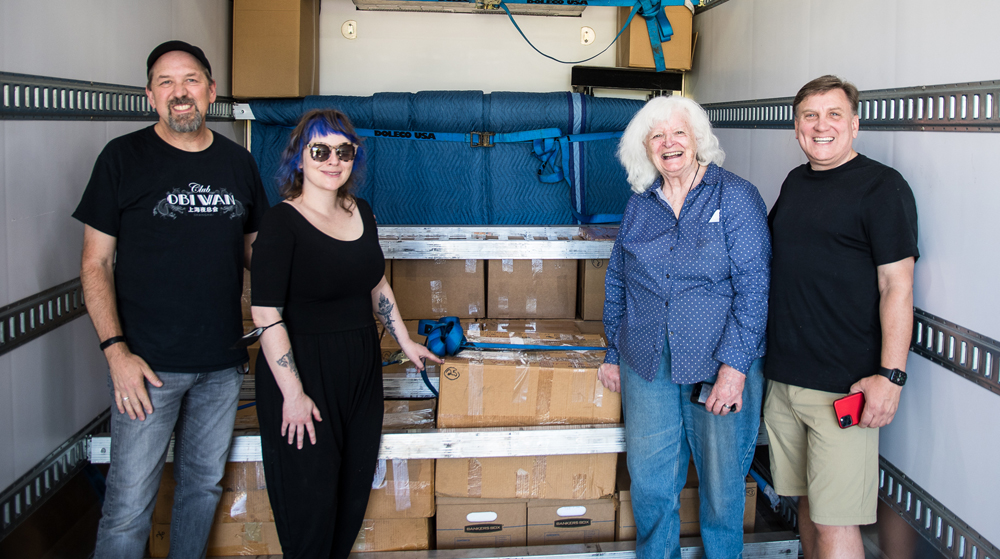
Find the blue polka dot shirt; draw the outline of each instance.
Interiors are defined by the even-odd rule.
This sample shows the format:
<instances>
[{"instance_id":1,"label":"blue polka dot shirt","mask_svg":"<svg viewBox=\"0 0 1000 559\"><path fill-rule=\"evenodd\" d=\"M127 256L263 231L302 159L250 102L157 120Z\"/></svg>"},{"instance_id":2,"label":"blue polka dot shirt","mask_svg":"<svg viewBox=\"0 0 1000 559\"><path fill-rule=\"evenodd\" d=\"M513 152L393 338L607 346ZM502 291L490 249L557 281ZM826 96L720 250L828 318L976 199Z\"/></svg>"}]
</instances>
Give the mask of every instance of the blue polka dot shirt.
<instances>
[{"instance_id":1,"label":"blue polka dot shirt","mask_svg":"<svg viewBox=\"0 0 1000 559\"><path fill-rule=\"evenodd\" d=\"M630 197L607 268L603 321L609 344L605 362L618 365L621 358L646 381L654 378L665 340L669 338L671 354L671 379L679 385L713 380L723 362L746 374L753 360L764 355L771 248L765 205L755 185L711 163L701 182L688 193L678 220L666 200L657 193L663 183L659 178L647 192Z\"/></svg>"}]
</instances>

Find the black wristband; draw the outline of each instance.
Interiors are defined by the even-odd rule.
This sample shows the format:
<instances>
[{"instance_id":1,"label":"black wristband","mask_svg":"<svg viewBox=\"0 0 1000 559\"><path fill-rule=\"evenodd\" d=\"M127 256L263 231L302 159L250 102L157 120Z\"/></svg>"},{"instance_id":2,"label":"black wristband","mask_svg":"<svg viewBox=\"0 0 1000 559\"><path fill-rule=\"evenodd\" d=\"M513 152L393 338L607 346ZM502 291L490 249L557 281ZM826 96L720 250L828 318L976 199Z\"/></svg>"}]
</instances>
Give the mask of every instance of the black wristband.
<instances>
[{"instance_id":1,"label":"black wristband","mask_svg":"<svg viewBox=\"0 0 1000 559\"><path fill-rule=\"evenodd\" d=\"M126 340L125 336L114 336L100 343L100 348L102 351L115 344L121 342L125 342Z\"/></svg>"},{"instance_id":2,"label":"black wristband","mask_svg":"<svg viewBox=\"0 0 1000 559\"><path fill-rule=\"evenodd\" d=\"M906 373L898 369L890 369L885 367L881 367L878 374L882 375L898 386L904 386L907 379Z\"/></svg>"}]
</instances>

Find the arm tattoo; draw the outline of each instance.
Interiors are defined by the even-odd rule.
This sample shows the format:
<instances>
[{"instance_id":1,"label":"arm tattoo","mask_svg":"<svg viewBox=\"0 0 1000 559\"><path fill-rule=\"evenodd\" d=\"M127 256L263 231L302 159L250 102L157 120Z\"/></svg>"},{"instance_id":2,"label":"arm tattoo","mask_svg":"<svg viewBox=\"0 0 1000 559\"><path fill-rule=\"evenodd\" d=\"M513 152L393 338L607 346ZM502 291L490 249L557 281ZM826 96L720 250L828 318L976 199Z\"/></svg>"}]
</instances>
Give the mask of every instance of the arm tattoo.
<instances>
[{"instance_id":1,"label":"arm tattoo","mask_svg":"<svg viewBox=\"0 0 1000 559\"><path fill-rule=\"evenodd\" d=\"M292 355L292 351L290 348L289 351L277 360L277 364L282 367L289 368L294 375L296 379L300 379L294 359Z\"/></svg>"},{"instance_id":2,"label":"arm tattoo","mask_svg":"<svg viewBox=\"0 0 1000 559\"><path fill-rule=\"evenodd\" d=\"M393 338L398 340L393 322L391 314L394 308L394 306L386 296L380 293L379 296L378 314L384 324L389 331Z\"/></svg>"}]
</instances>

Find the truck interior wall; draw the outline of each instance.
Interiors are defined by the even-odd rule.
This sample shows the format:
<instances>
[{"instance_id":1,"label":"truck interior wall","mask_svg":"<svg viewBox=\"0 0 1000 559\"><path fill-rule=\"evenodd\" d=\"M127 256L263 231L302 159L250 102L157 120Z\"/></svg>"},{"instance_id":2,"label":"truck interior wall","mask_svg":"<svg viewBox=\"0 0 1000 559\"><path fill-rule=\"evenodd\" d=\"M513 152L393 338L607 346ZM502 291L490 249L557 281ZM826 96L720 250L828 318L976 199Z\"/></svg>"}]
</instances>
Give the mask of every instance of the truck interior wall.
<instances>
[{"instance_id":1,"label":"truck interior wall","mask_svg":"<svg viewBox=\"0 0 1000 559\"><path fill-rule=\"evenodd\" d=\"M705 103L791 96L810 79L832 72L854 82L862 90L981 81L1000 78L1000 59L989 55L1000 48L994 23L1000 16L1000 5L986 0L947 4L934 0L898 0L873 3L865 0L732 0L695 16L695 31L700 33L693 71L689 76L688 90L697 101ZM1000 137L987 133L865 131L863 125L854 148L899 170L911 185L918 205L921 257L916 265L914 303L917 307L995 339L1000 337L1000 296L995 287L1000 266L994 256L997 223L992 210L1000 206L994 159L1000 148ZM909 378L895 421L881 433L881 454L991 542L1000 542L1000 525L995 520L995 504L1000 498L1000 486L983 466L1000 462L1000 446L992 415L999 408L997 396L951 372L911 353L908 363ZM771 206L789 169L806 161L791 131L721 129L716 131L728 155L726 167L756 184Z\"/></svg>"},{"instance_id":2,"label":"truck interior wall","mask_svg":"<svg viewBox=\"0 0 1000 559\"><path fill-rule=\"evenodd\" d=\"M436 90L463 90L541 92L566 91L570 88L571 66L548 60L534 51L518 33L502 10L490 15L478 14L418 13L357 11L350 0L324 0L320 7L320 93L324 95L369 95L382 92L412 92ZM616 33L616 9L611 7L587 7L581 17L514 16L526 36L543 52L561 60L577 61L593 56L610 43ZM615 66L615 51L613 47L586 65ZM348 40L341 35L341 25L348 20L357 21L357 39ZM580 41L581 26L594 28L596 41L584 47Z\"/></svg>"},{"instance_id":3,"label":"truck interior wall","mask_svg":"<svg viewBox=\"0 0 1000 559\"><path fill-rule=\"evenodd\" d=\"M182 38L202 47L212 63L220 95L230 94L231 0L98 1L4 0L0 5L0 71L138 86L145 86L145 57L156 44L174 38ZM83 225L70 217L89 178L96 157L109 139L149 125L145 122L34 121L0 120L0 277L0 307L79 276ZM82 317L0 357L0 487L4 489L108 407L107 368L88 317ZM241 139L232 123L212 123L212 129L233 139Z\"/></svg>"}]
</instances>

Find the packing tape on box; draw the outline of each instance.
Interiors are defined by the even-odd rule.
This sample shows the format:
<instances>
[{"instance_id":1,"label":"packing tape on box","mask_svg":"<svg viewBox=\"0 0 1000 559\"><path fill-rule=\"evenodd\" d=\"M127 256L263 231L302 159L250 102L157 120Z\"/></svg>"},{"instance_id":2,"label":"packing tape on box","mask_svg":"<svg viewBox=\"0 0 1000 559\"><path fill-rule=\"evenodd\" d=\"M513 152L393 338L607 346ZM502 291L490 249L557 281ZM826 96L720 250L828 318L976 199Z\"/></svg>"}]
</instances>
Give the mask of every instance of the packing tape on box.
<instances>
[{"instance_id":1,"label":"packing tape on box","mask_svg":"<svg viewBox=\"0 0 1000 559\"><path fill-rule=\"evenodd\" d=\"M519 468L515 474L515 498L530 498L530 480L531 474L523 469Z\"/></svg>"},{"instance_id":2,"label":"packing tape on box","mask_svg":"<svg viewBox=\"0 0 1000 559\"><path fill-rule=\"evenodd\" d=\"M547 458L544 456L533 457L533 467L532 478L530 488L530 493L525 497L530 498L541 498L543 493L543 489L546 477L547 463Z\"/></svg>"},{"instance_id":3,"label":"packing tape on box","mask_svg":"<svg viewBox=\"0 0 1000 559\"><path fill-rule=\"evenodd\" d=\"M514 259L501 259L501 268L502 272L507 273L514 273Z\"/></svg>"},{"instance_id":4,"label":"packing tape on box","mask_svg":"<svg viewBox=\"0 0 1000 559\"><path fill-rule=\"evenodd\" d=\"M258 522L252 522L243 524L244 529L240 536L244 542L255 543L259 543L263 540L262 533L262 525Z\"/></svg>"},{"instance_id":5,"label":"packing tape on box","mask_svg":"<svg viewBox=\"0 0 1000 559\"><path fill-rule=\"evenodd\" d=\"M242 515L247 514L247 495L246 491L240 491L235 498L229 512L229 516L235 519Z\"/></svg>"},{"instance_id":6,"label":"packing tape on box","mask_svg":"<svg viewBox=\"0 0 1000 559\"><path fill-rule=\"evenodd\" d=\"M588 482L588 477L586 473L578 473L573 476L573 482L572 491L574 499L582 499L587 496Z\"/></svg>"},{"instance_id":7,"label":"packing tape on box","mask_svg":"<svg viewBox=\"0 0 1000 559\"><path fill-rule=\"evenodd\" d=\"M530 383L530 366L525 363L520 363L515 366L515 375L513 392L511 400L512 404L522 404L527 401L529 393Z\"/></svg>"},{"instance_id":8,"label":"packing tape on box","mask_svg":"<svg viewBox=\"0 0 1000 559\"><path fill-rule=\"evenodd\" d=\"M484 377L484 365L481 360L469 361L468 401L468 415L477 417L483 415L483 399Z\"/></svg>"},{"instance_id":9,"label":"packing tape on box","mask_svg":"<svg viewBox=\"0 0 1000 559\"><path fill-rule=\"evenodd\" d=\"M371 551L372 543L367 541L374 530L374 521L370 519L364 519L360 530L352 549L354 551Z\"/></svg>"},{"instance_id":10,"label":"packing tape on box","mask_svg":"<svg viewBox=\"0 0 1000 559\"><path fill-rule=\"evenodd\" d=\"M411 506L410 491L409 465L407 459L393 459L393 479L395 503L395 507L397 511L404 511L409 510Z\"/></svg>"},{"instance_id":11,"label":"packing tape on box","mask_svg":"<svg viewBox=\"0 0 1000 559\"><path fill-rule=\"evenodd\" d=\"M387 471L385 459L378 459L371 487L374 490L382 489L385 485L385 479Z\"/></svg>"},{"instance_id":12,"label":"packing tape on box","mask_svg":"<svg viewBox=\"0 0 1000 559\"><path fill-rule=\"evenodd\" d=\"M466 259L465 264L465 273L476 273L477 269L477 259Z\"/></svg>"},{"instance_id":13,"label":"packing tape on box","mask_svg":"<svg viewBox=\"0 0 1000 559\"><path fill-rule=\"evenodd\" d=\"M442 281L440 280L430 280L431 302L432 311L437 314L446 315L448 314L447 307L447 296L443 288Z\"/></svg>"},{"instance_id":14,"label":"packing tape on box","mask_svg":"<svg viewBox=\"0 0 1000 559\"><path fill-rule=\"evenodd\" d=\"M547 360L543 359L540 363L537 390L535 414L543 424L547 423L550 415L554 374L554 366L551 360Z\"/></svg>"},{"instance_id":15,"label":"packing tape on box","mask_svg":"<svg viewBox=\"0 0 1000 559\"><path fill-rule=\"evenodd\" d=\"M476 458L468 458L468 497L482 498L482 466L480 461Z\"/></svg>"},{"instance_id":16,"label":"packing tape on box","mask_svg":"<svg viewBox=\"0 0 1000 559\"><path fill-rule=\"evenodd\" d=\"M535 276L543 272L543 260L539 259L531 259L531 265L532 275Z\"/></svg>"}]
</instances>

